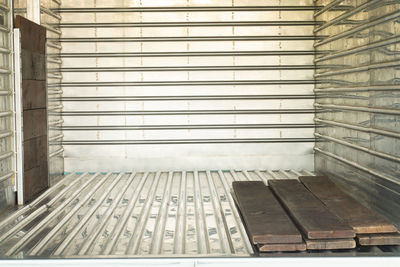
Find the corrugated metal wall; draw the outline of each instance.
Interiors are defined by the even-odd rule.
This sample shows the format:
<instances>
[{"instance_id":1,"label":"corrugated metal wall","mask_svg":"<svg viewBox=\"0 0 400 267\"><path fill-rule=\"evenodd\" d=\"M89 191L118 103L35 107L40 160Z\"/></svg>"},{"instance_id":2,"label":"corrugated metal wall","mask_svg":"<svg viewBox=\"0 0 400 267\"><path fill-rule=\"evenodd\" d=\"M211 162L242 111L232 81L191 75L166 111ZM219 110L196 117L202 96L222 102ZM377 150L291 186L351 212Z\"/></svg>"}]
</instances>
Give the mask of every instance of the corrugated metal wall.
<instances>
[{"instance_id":1,"label":"corrugated metal wall","mask_svg":"<svg viewBox=\"0 0 400 267\"><path fill-rule=\"evenodd\" d=\"M206 1L192 0L135 1L71 0L62 2L62 8L56 11L62 16L61 30L62 59L63 123L66 171L89 170L173 169L230 168L313 169L314 120L314 69L313 30L316 23L313 18L314 4L312 0L281 1L217 0Z\"/></svg>"},{"instance_id":2,"label":"corrugated metal wall","mask_svg":"<svg viewBox=\"0 0 400 267\"><path fill-rule=\"evenodd\" d=\"M349 191L359 198L362 202L383 212L387 217L400 224L400 214L396 211L400 210L400 133L399 129L400 113L400 71L400 45L400 2L383 0L343 1L321 0L316 4L326 6L325 12L316 13L316 19L328 22L314 30L318 36L327 35L328 37L316 42L315 46L318 52L330 51L316 58L316 64L319 70L315 77L318 84L316 91L317 123L318 127L315 136L323 140L316 145L315 165L318 172L326 173L339 177L338 181ZM350 6L349 10L340 12L329 10L337 4Z\"/></svg>"},{"instance_id":3,"label":"corrugated metal wall","mask_svg":"<svg viewBox=\"0 0 400 267\"><path fill-rule=\"evenodd\" d=\"M61 0L37 0L38 4L40 4L40 24L47 29L47 38L52 38L52 41L47 41L46 47L47 61L47 83L51 83L53 87L48 89L48 107L49 143L49 169L50 185L52 185L59 180L59 179L64 172L64 165L62 141L63 135L59 128L63 121L60 114L62 109L61 96L61 88L53 85L61 83L61 74L58 70L61 66L61 60L59 55L61 50L61 46L57 39L61 37L61 31L52 26L59 23L61 19L60 15L56 14L53 10L59 8L61 4ZM27 0L14 0L14 11L15 15L20 15L30 19L27 13ZM32 1L30 6L34 6L36 1Z\"/></svg>"},{"instance_id":4,"label":"corrugated metal wall","mask_svg":"<svg viewBox=\"0 0 400 267\"><path fill-rule=\"evenodd\" d=\"M57 182L64 172L64 165L62 141L63 135L59 128L63 121L61 115L62 107L61 98L62 92L60 86L50 88L48 85L48 105L49 145L49 164L50 186ZM60 84L62 76L59 70L61 66L60 51L61 53L61 46L58 40L61 36L61 31L57 29L53 26L61 21L61 16L52 11L54 9L59 8L61 4L61 0L40 0L41 8L41 25L47 28L47 72L47 84Z\"/></svg>"},{"instance_id":5,"label":"corrugated metal wall","mask_svg":"<svg viewBox=\"0 0 400 267\"><path fill-rule=\"evenodd\" d=\"M11 0L2 0L0 3L0 128L0 211L6 206L15 203L14 193L13 192L15 180L14 182L14 150L13 131L14 127L13 112L12 77L11 73L12 65L11 49L12 45L12 38L11 34L12 22L11 8L12 2Z\"/></svg>"}]
</instances>

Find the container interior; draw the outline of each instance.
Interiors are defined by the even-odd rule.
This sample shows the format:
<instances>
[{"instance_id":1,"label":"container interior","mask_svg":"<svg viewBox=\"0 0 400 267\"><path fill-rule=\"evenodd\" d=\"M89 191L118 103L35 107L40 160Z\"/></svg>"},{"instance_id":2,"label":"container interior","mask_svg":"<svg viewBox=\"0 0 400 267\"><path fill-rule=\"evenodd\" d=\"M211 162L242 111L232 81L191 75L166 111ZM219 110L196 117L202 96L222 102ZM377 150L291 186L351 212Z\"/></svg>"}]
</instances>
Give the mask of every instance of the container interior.
<instances>
[{"instance_id":1,"label":"container interior","mask_svg":"<svg viewBox=\"0 0 400 267\"><path fill-rule=\"evenodd\" d=\"M230 193L232 181L296 178L301 175L329 175L341 189L400 227L399 101L399 32L400 2L390 0L251 0L162 0L111 0L41 0L40 24L47 28L47 72L49 139L49 189L30 205L5 211L0 226L0 256L27 257L242 257L257 256L250 243ZM0 179L0 208L15 203L12 146L13 119L0 114L5 135L1 165L4 174ZM398 247L373 247L355 250L288 254L292 256L320 256L326 254L344 256L399 255ZM1 6L6 30L11 24L14 13L30 18L30 1L4 1ZM3 64L10 69L11 32L0 32L4 42ZM1 92L5 112L12 109L13 97ZM5 88L13 88L10 73L1 72ZM288 256L279 252L270 256Z\"/></svg>"}]
</instances>

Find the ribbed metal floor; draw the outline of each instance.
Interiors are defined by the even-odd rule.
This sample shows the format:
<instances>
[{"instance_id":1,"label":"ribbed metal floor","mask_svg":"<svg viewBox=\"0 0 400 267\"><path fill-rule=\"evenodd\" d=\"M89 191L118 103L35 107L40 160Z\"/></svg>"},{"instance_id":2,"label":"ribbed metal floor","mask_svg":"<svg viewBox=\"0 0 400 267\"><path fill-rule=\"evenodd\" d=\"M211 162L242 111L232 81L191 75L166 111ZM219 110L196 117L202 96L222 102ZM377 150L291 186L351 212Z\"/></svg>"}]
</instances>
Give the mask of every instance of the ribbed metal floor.
<instances>
[{"instance_id":1,"label":"ribbed metal floor","mask_svg":"<svg viewBox=\"0 0 400 267\"><path fill-rule=\"evenodd\" d=\"M76 173L68 175L65 179L40 196L36 201L14 213L0 223L0 256L20 256L24 257L35 256L47 257L58 256L65 257L110 255L115 256L210 256L247 256L254 253L230 193L232 180L261 180L285 178L295 178L299 175L310 174L309 172L283 171L219 171L158 172L116 173Z\"/></svg>"}]
</instances>

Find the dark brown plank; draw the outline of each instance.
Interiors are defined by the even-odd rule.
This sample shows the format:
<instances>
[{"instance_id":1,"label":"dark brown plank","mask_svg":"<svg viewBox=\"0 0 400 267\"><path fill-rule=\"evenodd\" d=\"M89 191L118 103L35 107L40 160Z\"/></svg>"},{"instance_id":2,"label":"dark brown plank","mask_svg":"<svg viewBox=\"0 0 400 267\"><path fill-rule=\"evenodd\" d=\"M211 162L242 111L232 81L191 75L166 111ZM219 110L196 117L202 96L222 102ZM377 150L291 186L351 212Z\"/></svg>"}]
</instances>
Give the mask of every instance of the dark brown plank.
<instances>
[{"instance_id":1,"label":"dark brown plank","mask_svg":"<svg viewBox=\"0 0 400 267\"><path fill-rule=\"evenodd\" d=\"M308 239L320 239L343 238L351 238L355 237L355 233L353 229L339 218L328 210L324 204L319 200L298 181L294 179L287 179L283 180L269 180L270 189L273 190L303 233Z\"/></svg>"},{"instance_id":2,"label":"dark brown plank","mask_svg":"<svg viewBox=\"0 0 400 267\"><path fill-rule=\"evenodd\" d=\"M48 156L47 133L48 128L47 119L47 99L46 76L46 30L43 26L36 24L29 20L20 16L16 16L15 21L15 27L20 29L21 43L22 88L23 124L24 129L23 133L24 149L24 202L26 203L32 200L41 192L48 187Z\"/></svg>"},{"instance_id":3,"label":"dark brown plank","mask_svg":"<svg viewBox=\"0 0 400 267\"><path fill-rule=\"evenodd\" d=\"M357 240L359 244L363 246L384 245L400 245L400 234L398 233L386 233L382 234L365 234L357 235Z\"/></svg>"},{"instance_id":4,"label":"dark brown plank","mask_svg":"<svg viewBox=\"0 0 400 267\"><path fill-rule=\"evenodd\" d=\"M233 182L233 189L238 206L242 215L251 240L252 244L298 243L302 243L302 236L268 187L262 182L255 181L253 182L242 181L238 182Z\"/></svg>"},{"instance_id":5,"label":"dark brown plank","mask_svg":"<svg viewBox=\"0 0 400 267\"><path fill-rule=\"evenodd\" d=\"M326 205L329 210L348 224L358 233L383 233L396 232L398 231L396 227L377 213L365 207L356 200L338 188L332 180L327 177L321 176L303 176L298 179L308 188L309 192L310 191Z\"/></svg>"},{"instance_id":6,"label":"dark brown plank","mask_svg":"<svg viewBox=\"0 0 400 267\"><path fill-rule=\"evenodd\" d=\"M305 239L307 250L320 250L339 249L351 249L356 247L356 243L354 239L352 238L348 238L350 239Z\"/></svg>"},{"instance_id":7,"label":"dark brown plank","mask_svg":"<svg viewBox=\"0 0 400 267\"><path fill-rule=\"evenodd\" d=\"M291 244L262 244L258 245L258 248L260 252L282 252L301 251L305 251L306 249L306 244L304 243L293 243Z\"/></svg>"}]
</instances>

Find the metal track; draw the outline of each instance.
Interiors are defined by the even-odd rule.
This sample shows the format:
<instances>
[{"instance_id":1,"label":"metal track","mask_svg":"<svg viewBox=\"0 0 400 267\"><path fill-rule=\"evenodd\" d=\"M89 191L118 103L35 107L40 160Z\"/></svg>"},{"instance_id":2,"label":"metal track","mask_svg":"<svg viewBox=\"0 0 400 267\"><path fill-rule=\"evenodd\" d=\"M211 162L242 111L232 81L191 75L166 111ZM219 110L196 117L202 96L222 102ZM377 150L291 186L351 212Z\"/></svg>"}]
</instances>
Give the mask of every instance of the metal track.
<instances>
[{"instance_id":1,"label":"metal track","mask_svg":"<svg viewBox=\"0 0 400 267\"><path fill-rule=\"evenodd\" d=\"M141 257L153 255L171 257L187 255L208 256L249 256L254 253L230 193L232 180L263 180L276 178L268 172L240 171L220 171L163 171L153 172L72 174L57 185L44 192L45 196L56 196L49 202L48 197L35 202L22 210L16 215L12 214L0 226L0 256L13 256L22 253L27 256L44 256L48 257L59 256L67 257L82 256L136 256ZM297 178L294 172L286 171L286 177ZM280 172L273 172L277 177L281 177ZM19 231L24 226L24 232Z\"/></svg>"},{"instance_id":2,"label":"metal track","mask_svg":"<svg viewBox=\"0 0 400 267\"><path fill-rule=\"evenodd\" d=\"M54 258L102 258L189 257L257 257L249 241L238 211L231 195L231 185L233 181L262 181L266 183L271 179L295 179L302 175L315 175L309 171L281 170L205 170L203 171L174 171L99 173L72 173L56 186L47 190L39 200L12 214L0 224L0 257L35 258L39 257ZM347 255L351 256L374 255L395 255L400 250L395 246L375 247L351 250L319 253L312 252L291 253L290 256ZM285 255L272 253L271 257Z\"/></svg>"}]
</instances>

